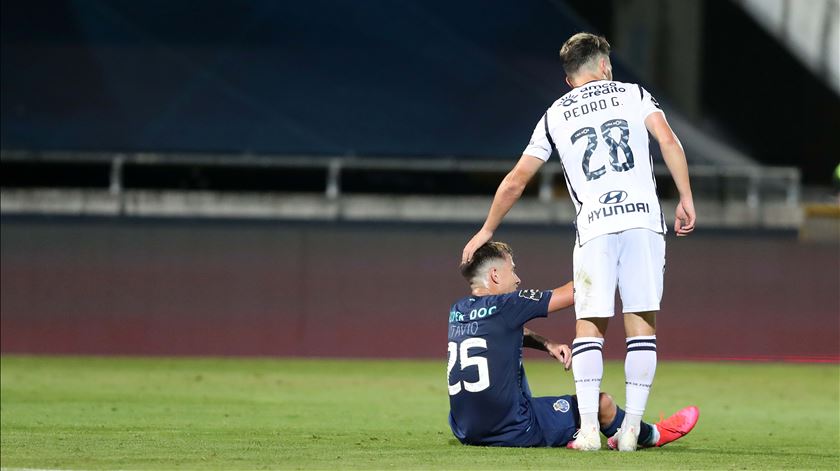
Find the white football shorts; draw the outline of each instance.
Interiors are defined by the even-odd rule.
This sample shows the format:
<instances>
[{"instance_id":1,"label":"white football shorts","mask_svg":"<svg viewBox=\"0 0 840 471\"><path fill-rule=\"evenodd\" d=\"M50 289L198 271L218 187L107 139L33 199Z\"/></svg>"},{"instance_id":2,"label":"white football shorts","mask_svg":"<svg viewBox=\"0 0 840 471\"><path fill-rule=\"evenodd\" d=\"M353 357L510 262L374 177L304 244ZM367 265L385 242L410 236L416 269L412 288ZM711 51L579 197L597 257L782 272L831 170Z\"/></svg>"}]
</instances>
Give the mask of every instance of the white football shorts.
<instances>
[{"instance_id":1,"label":"white football shorts","mask_svg":"<svg viewBox=\"0 0 840 471\"><path fill-rule=\"evenodd\" d=\"M659 311L663 289L663 282L665 262L665 243L664 236L648 229L630 229L622 232L602 235L585 243L582 247L575 245L573 259L574 268L575 310L577 319L596 317L614 317L615 291L618 286L624 313Z\"/></svg>"}]
</instances>

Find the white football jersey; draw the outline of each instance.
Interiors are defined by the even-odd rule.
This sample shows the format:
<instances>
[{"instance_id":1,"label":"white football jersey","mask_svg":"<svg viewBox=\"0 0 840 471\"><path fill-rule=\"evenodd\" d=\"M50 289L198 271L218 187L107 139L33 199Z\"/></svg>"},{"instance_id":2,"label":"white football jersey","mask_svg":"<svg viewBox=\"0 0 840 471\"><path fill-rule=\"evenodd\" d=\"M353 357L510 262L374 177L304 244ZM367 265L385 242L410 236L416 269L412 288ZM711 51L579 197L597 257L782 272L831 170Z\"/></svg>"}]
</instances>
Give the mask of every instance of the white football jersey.
<instances>
[{"instance_id":1,"label":"white football jersey","mask_svg":"<svg viewBox=\"0 0 840 471\"><path fill-rule=\"evenodd\" d=\"M640 85L599 79L575 88L552 104L537 125L524 153L547 161L555 148L561 160L569 192L577 212L575 223L579 246L600 235L636 228L646 228L661 234L667 232L657 195L645 119L653 112L663 112L655 99Z\"/></svg>"}]
</instances>

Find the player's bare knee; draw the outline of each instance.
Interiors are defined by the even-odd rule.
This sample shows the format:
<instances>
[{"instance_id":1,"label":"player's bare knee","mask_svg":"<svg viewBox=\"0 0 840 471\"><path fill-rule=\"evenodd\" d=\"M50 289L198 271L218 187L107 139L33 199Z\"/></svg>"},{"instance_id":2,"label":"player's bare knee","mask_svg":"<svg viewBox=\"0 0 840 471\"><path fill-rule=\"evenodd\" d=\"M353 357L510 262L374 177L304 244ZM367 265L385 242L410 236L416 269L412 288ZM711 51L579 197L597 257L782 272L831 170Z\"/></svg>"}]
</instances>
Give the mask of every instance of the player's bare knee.
<instances>
[{"instance_id":1,"label":"player's bare knee","mask_svg":"<svg viewBox=\"0 0 840 471\"><path fill-rule=\"evenodd\" d=\"M586 318L576 320L576 337L598 337L603 338L607 329L608 322L608 318Z\"/></svg>"},{"instance_id":2,"label":"player's bare knee","mask_svg":"<svg viewBox=\"0 0 840 471\"><path fill-rule=\"evenodd\" d=\"M600 400L598 404L598 410L605 411L613 410L612 409L615 404L615 402L609 394L605 393L601 393Z\"/></svg>"},{"instance_id":3,"label":"player's bare knee","mask_svg":"<svg viewBox=\"0 0 840 471\"><path fill-rule=\"evenodd\" d=\"M613 420L617 411L615 402L611 395L601 392L599 399L599 422L604 426L610 424Z\"/></svg>"},{"instance_id":4,"label":"player's bare knee","mask_svg":"<svg viewBox=\"0 0 840 471\"><path fill-rule=\"evenodd\" d=\"M625 313L624 317L625 331L627 337L631 337L649 335L655 335L656 331L656 311L649 311L651 312Z\"/></svg>"}]
</instances>

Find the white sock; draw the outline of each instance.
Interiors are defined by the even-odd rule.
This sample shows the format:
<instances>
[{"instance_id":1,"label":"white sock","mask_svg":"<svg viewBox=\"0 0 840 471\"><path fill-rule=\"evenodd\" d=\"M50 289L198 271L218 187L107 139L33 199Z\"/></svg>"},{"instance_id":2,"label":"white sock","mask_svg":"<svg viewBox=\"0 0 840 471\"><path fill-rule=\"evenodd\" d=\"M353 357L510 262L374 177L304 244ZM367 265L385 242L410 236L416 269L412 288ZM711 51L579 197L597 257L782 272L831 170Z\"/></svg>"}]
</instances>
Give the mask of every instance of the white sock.
<instances>
[{"instance_id":1,"label":"white sock","mask_svg":"<svg viewBox=\"0 0 840 471\"><path fill-rule=\"evenodd\" d=\"M579 337L574 340L572 348L572 368L575 381L577 398L581 421L581 429L587 430L593 428L600 429L598 418L600 385L603 374L603 358L602 351L604 339L596 337Z\"/></svg>"},{"instance_id":2,"label":"white sock","mask_svg":"<svg viewBox=\"0 0 840 471\"><path fill-rule=\"evenodd\" d=\"M649 440L645 445L650 446L655 446L657 442L658 442L660 438L660 434L658 430L658 428L655 424L651 424L652 432L651 436Z\"/></svg>"},{"instance_id":3,"label":"white sock","mask_svg":"<svg viewBox=\"0 0 840 471\"><path fill-rule=\"evenodd\" d=\"M638 432L641 419L645 410L652 382L654 378L657 364L656 341L656 335L650 336L627 337L627 352L625 362L626 394L626 401L624 425L634 427Z\"/></svg>"},{"instance_id":4,"label":"white sock","mask_svg":"<svg viewBox=\"0 0 840 471\"><path fill-rule=\"evenodd\" d=\"M621 427L622 430L628 430L633 429L638 436L640 430L640 426L642 417L638 415L628 414L630 413L626 413Z\"/></svg>"}]
</instances>

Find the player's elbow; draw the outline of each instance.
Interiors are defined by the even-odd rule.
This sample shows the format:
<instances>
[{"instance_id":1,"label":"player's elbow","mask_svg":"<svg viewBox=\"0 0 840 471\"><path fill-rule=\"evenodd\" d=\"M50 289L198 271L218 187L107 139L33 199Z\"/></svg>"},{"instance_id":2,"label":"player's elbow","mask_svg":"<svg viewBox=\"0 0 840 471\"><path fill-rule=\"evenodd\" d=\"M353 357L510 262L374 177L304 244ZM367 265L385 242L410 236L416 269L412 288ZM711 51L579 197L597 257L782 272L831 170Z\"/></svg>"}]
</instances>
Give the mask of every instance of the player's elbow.
<instances>
[{"instance_id":1,"label":"player's elbow","mask_svg":"<svg viewBox=\"0 0 840 471\"><path fill-rule=\"evenodd\" d=\"M661 149L663 150L671 148L681 148L681 144L679 140L676 135L672 132L666 132L661 135L657 140Z\"/></svg>"},{"instance_id":2,"label":"player's elbow","mask_svg":"<svg viewBox=\"0 0 840 471\"><path fill-rule=\"evenodd\" d=\"M499 189L499 192L504 196L508 198L518 199L523 193L527 183L515 178L511 178L508 175L505 179Z\"/></svg>"}]
</instances>

